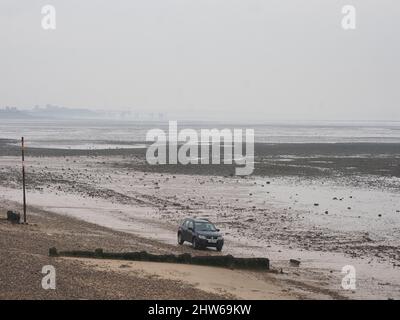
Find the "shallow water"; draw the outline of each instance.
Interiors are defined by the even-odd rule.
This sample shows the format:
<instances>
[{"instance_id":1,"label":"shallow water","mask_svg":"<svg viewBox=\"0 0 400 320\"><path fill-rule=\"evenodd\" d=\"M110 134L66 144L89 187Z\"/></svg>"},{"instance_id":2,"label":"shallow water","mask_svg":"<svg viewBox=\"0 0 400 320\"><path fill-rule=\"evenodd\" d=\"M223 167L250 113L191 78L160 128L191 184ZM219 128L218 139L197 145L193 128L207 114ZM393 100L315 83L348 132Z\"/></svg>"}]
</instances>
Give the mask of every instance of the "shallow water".
<instances>
[{"instance_id":1,"label":"shallow water","mask_svg":"<svg viewBox=\"0 0 400 320\"><path fill-rule=\"evenodd\" d=\"M325 121L313 122L274 122L264 124L250 123L186 122L178 122L178 129L191 128L196 130L216 128L221 129L225 128L250 129L255 129L255 141L262 143L357 143L365 142L372 143L400 143L400 122L329 122ZM60 143L62 148L63 141L94 141L106 141L118 144L122 142L144 141L148 130L158 128L168 132L168 122L123 122L100 120L75 120L71 121L61 120L0 120L0 138L15 139L25 136L28 141L44 146L51 142Z\"/></svg>"},{"instance_id":2,"label":"shallow water","mask_svg":"<svg viewBox=\"0 0 400 320\"><path fill-rule=\"evenodd\" d=\"M311 224L337 231L352 232L368 232L377 239L386 239L398 241L400 246L400 192L363 187L352 187L345 185L341 185L334 181L324 180L307 180L284 178L274 178L269 185L265 185L265 179L258 179L259 189L253 193L254 197L259 197L258 203L267 202L277 208L285 209L302 212L304 217ZM396 182L400 185L400 179Z\"/></svg>"}]
</instances>

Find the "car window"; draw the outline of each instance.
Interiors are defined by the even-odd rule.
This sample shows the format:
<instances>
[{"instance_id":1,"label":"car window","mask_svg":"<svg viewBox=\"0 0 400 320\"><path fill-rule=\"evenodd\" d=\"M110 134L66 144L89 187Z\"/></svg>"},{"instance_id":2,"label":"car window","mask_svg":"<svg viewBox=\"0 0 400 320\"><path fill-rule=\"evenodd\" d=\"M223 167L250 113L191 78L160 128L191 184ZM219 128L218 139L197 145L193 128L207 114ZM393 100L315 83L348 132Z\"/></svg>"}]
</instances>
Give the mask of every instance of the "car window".
<instances>
[{"instance_id":1,"label":"car window","mask_svg":"<svg viewBox=\"0 0 400 320\"><path fill-rule=\"evenodd\" d=\"M207 222L196 222L195 225L195 229L198 231L216 231L216 230L215 226L211 223Z\"/></svg>"},{"instance_id":2,"label":"car window","mask_svg":"<svg viewBox=\"0 0 400 320\"><path fill-rule=\"evenodd\" d=\"M194 228L194 226L193 221L188 221L188 228Z\"/></svg>"}]
</instances>

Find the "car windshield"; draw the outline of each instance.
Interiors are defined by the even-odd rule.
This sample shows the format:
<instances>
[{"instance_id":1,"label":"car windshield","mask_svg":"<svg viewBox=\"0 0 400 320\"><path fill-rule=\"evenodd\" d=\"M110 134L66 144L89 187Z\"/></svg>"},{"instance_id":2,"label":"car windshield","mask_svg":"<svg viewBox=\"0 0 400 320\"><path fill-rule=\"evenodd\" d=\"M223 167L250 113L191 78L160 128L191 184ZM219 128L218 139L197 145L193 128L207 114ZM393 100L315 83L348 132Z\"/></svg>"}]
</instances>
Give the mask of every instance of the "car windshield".
<instances>
[{"instance_id":1,"label":"car windshield","mask_svg":"<svg viewBox=\"0 0 400 320\"><path fill-rule=\"evenodd\" d=\"M216 229L214 225L208 222L196 222L195 225L195 230L198 231L216 231Z\"/></svg>"}]
</instances>

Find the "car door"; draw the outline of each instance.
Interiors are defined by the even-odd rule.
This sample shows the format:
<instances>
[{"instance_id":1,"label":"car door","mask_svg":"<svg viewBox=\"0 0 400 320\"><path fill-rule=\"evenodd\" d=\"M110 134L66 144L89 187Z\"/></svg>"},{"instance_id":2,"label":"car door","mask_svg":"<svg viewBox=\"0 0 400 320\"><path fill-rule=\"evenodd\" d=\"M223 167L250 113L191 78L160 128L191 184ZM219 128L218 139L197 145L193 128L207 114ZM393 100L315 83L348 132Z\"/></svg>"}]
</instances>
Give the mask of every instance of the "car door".
<instances>
[{"instance_id":1,"label":"car door","mask_svg":"<svg viewBox=\"0 0 400 320\"><path fill-rule=\"evenodd\" d=\"M190 220L189 219L187 226L187 236L186 241L187 241L191 242L193 237L194 231L194 222Z\"/></svg>"},{"instance_id":2,"label":"car door","mask_svg":"<svg viewBox=\"0 0 400 320\"><path fill-rule=\"evenodd\" d=\"M188 241L188 224L189 220L185 220L182 225L181 228L182 235L182 239L185 241Z\"/></svg>"}]
</instances>

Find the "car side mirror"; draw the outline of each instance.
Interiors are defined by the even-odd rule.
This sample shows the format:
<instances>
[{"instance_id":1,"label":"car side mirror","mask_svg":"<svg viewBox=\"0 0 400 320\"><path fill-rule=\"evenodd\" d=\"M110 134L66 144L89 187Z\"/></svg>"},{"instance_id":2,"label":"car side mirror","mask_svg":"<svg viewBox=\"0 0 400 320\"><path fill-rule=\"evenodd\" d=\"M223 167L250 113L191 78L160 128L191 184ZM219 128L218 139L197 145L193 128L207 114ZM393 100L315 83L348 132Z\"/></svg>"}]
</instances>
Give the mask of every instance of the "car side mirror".
<instances>
[{"instance_id":1,"label":"car side mirror","mask_svg":"<svg viewBox=\"0 0 400 320\"><path fill-rule=\"evenodd\" d=\"M217 232L221 231L219 230L221 229L216 229Z\"/></svg>"},{"instance_id":2,"label":"car side mirror","mask_svg":"<svg viewBox=\"0 0 400 320\"><path fill-rule=\"evenodd\" d=\"M188 230L193 231L195 230L191 227L189 227Z\"/></svg>"}]
</instances>

